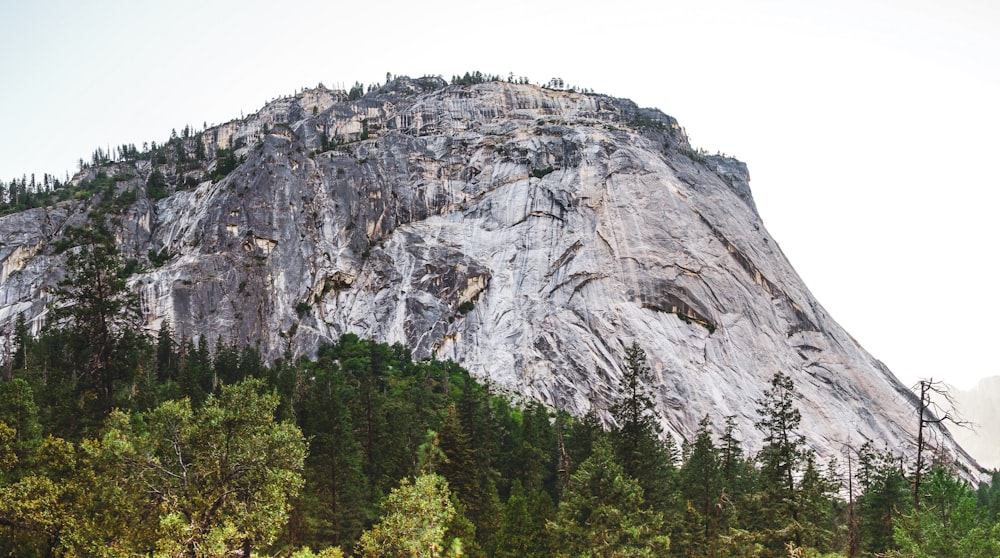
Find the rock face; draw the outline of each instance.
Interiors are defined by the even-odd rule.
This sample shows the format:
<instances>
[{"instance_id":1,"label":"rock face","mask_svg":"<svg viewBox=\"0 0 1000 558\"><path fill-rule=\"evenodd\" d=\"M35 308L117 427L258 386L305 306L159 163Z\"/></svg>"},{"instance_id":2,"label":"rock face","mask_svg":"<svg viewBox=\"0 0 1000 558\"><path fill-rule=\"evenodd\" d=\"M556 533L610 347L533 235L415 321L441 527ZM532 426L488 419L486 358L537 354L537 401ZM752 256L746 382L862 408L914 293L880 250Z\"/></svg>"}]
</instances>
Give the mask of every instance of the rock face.
<instances>
[{"instance_id":1,"label":"rock face","mask_svg":"<svg viewBox=\"0 0 1000 558\"><path fill-rule=\"evenodd\" d=\"M760 444L755 403L777 370L790 374L801 396L802 425L812 446L828 457L869 440L906 452L916 423L915 397L831 319L806 288L763 225L753 205L746 166L736 160L694 152L675 119L616 98L499 82L451 87L439 79L398 79L358 100L321 88L272 102L255 115L204 131L207 164L157 164L177 192L156 202L144 195L151 162L119 163L135 176L118 182L118 191L136 190L138 199L120 210L115 227L125 253L145 263L151 251L168 259L132 277L151 331L168 319L178 335L255 343L266 356L307 352L345 332L409 346L417 358L453 359L502 388L577 413L606 409L618 386L625 347L636 341L645 349L656 378L653 388L663 424L681 438L690 438L701 417L734 415L745 443L752 448ZM62 257L49 248L69 224L83 225L94 202L78 201L0 218L0 323L10 324L23 311L36 329L44 322L49 290L60 277ZM220 148L232 146L243 162L223 179L208 180ZM972 468L973 463L943 431L937 440Z\"/></svg>"}]
</instances>

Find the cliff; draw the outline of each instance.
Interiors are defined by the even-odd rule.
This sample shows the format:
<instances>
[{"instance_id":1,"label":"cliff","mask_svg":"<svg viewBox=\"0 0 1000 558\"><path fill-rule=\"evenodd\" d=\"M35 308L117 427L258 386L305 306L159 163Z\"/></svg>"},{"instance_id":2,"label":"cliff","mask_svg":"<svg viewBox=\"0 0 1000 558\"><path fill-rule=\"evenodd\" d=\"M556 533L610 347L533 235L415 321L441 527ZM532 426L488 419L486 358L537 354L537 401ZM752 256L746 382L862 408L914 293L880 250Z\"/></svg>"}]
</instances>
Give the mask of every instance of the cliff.
<instances>
[{"instance_id":1,"label":"cliff","mask_svg":"<svg viewBox=\"0 0 1000 558\"><path fill-rule=\"evenodd\" d=\"M319 343L347 332L411 347L416 358L453 359L500 388L577 413L606 409L618 386L625 347L636 341L646 350L656 378L653 388L663 424L681 438L690 438L701 417L734 415L746 445L760 445L755 403L777 370L790 374L801 396L802 425L812 446L828 458L870 439L905 452L911 446L916 414L914 396L833 321L796 274L755 211L746 166L736 160L695 152L675 119L618 98L499 82L450 87L437 78L398 79L359 99L321 88L276 100L254 115L202 131L205 159L198 163L194 136L176 141L184 155L109 164L82 172L75 181L115 174L114 192L0 217L0 321L7 329L23 311L36 331L45 322L50 290L62 275L63 256L51 248L70 226L83 226L101 206L126 254L143 264L131 280L151 332L168 319L177 335L254 344L268 357L313 352ZM153 200L146 185L154 168L164 175L169 196ZM942 430L935 438L972 469L976 465ZM231 147L240 164L221 178L219 157Z\"/></svg>"}]
</instances>

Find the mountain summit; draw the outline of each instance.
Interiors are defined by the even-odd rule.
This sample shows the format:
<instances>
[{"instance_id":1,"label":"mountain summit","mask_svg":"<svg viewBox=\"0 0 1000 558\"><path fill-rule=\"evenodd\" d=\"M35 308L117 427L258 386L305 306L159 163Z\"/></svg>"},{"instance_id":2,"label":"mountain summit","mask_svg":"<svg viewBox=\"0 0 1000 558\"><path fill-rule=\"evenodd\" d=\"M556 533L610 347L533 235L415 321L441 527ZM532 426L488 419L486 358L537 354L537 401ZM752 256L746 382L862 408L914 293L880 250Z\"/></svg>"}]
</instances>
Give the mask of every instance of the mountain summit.
<instances>
[{"instance_id":1,"label":"mountain summit","mask_svg":"<svg viewBox=\"0 0 1000 558\"><path fill-rule=\"evenodd\" d=\"M138 263L129 285L140 295L145 326L155 331L168 321L178 336L256 345L266 357L314 352L319 343L348 332L410 347L417 358L453 359L498 387L580 415L594 409L603 415L619 387L625 350L635 341L646 351L655 379L652 389L664 428L689 440L703 416L734 416L746 445L759 448L762 434L754 428L757 403L776 371L790 375L799 393L802 427L811 445L827 458L869 440L908 453L916 436L916 397L829 316L807 289L764 226L755 208L744 163L693 150L676 119L608 96L504 82L449 85L439 78L398 78L365 94L317 88L273 101L255 114L195 133L188 130L158 148L96 163L73 178L77 194L55 205L0 217L0 321L9 331L20 312L36 332L44 323L54 287L64 274L65 254L54 248L70 228L107 218L124 254ZM939 428L933 442L973 469L976 463Z\"/></svg>"}]
</instances>

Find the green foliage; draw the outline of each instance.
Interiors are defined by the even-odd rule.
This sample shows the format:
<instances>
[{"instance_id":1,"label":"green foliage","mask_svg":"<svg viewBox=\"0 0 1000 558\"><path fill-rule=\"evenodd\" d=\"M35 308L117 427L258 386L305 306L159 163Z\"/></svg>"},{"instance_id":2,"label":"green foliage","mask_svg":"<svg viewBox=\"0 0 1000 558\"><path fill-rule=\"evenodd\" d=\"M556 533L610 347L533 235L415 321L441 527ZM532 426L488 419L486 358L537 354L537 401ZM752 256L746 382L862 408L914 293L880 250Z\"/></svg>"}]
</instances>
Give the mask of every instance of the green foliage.
<instances>
[{"instance_id":1,"label":"green foliage","mask_svg":"<svg viewBox=\"0 0 1000 558\"><path fill-rule=\"evenodd\" d=\"M547 166L549 167L533 169L531 171L531 176L537 178L541 178L555 171L552 166Z\"/></svg>"},{"instance_id":2,"label":"green foliage","mask_svg":"<svg viewBox=\"0 0 1000 558\"><path fill-rule=\"evenodd\" d=\"M719 451L712 440L712 423L707 416L700 423L694 442L689 449L687 458L679 472L679 489L686 503L685 509L686 537L673 537L679 547L685 547L690 554L707 554L710 543L718 536L717 510L721 510L723 485Z\"/></svg>"},{"instance_id":3,"label":"green foliage","mask_svg":"<svg viewBox=\"0 0 1000 558\"><path fill-rule=\"evenodd\" d=\"M835 520L836 509L834 496L839 488L835 473L830 471L821 471L816 463L814 454L811 452L807 454L805 468L797 486L796 503L798 510L798 521L801 533L799 537L803 547L825 551L833 547L835 532L837 528Z\"/></svg>"},{"instance_id":4,"label":"green foliage","mask_svg":"<svg viewBox=\"0 0 1000 558\"><path fill-rule=\"evenodd\" d=\"M308 314L311 309L311 307L309 303L305 301L300 301L295 305L295 310L300 319L301 318Z\"/></svg>"},{"instance_id":5,"label":"green foliage","mask_svg":"<svg viewBox=\"0 0 1000 558\"><path fill-rule=\"evenodd\" d=\"M196 410L185 400L166 402L146 415L112 411L99 440L85 439L78 444L49 436L24 461L30 465L18 471L14 482L0 485L0 550L18 549L20 555L31 555L31 551L72 555L132 555L136 554L217 555L272 542L283 523L288 501L302 483L298 475L305 452L305 443L296 426L272 420L278 397L262 392L263 384L257 380L224 388L217 399Z\"/></svg>"},{"instance_id":6,"label":"green foliage","mask_svg":"<svg viewBox=\"0 0 1000 558\"><path fill-rule=\"evenodd\" d=\"M555 507L547 492L540 490L525 490L519 480L515 480L510 496L504 508L496 542L495 558L518 558L526 556L549 556L551 546L545 527L548 522L555 519Z\"/></svg>"},{"instance_id":7,"label":"green foliage","mask_svg":"<svg viewBox=\"0 0 1000 558\"><path fill-rule=\"evenodd\" d=\"M364 85L360 82L356 82L349 91L348 98L351 101L359 100L364 96L365 90Z\"/></svg>"},{"instance_id":8,"label":"green foliage","mask_svg":"<svg viewBox=\"0 0 1000 558\"><path fill-rule=\"evenodd\" d=\"M440 447L446 459L439 466L442 475L447 479L462 507L464 514L475 529L481 547L492 551L493 539L500 522L501 508L496 487L491 477L493 472L483 448L473 443L472 437L460 418L456 406L450 405L440 429ZM474 415L465 418L470 422L475 421Z\"/></svg>"},{"instance_id":9,"label":"green foliage","mask_svg":"<svg viewBox=\"0 0 1000 558\"><path fill-rule=\"evenodd\" d=\"M34 398L34 393L28 382L21 378L14 378L9 381L0 382L0 424L4 424L9 430L9 438L7 438L7 447L18 460L24 460L41 441L41 427L38 417L39 410Z\"/></svg>"},{"instance_id":10,"label":"green foliage","mask_svg":"<svg viewBox=\"0 0 1000 558\"><path fill-rule=\"evenodd\" d=\"M451 85L471 85L496 81L503 81L502 77L498 75L484 74L480 71L476 71L471 73L467 72L462 76L454 75L451 81Z\"/></svg>"},{"instance_id":11,"label":"green foliage","mask_svg":"<svg viewBox=\"0 0 1000 558\"><path fill-rule=\"evenodd\" d=\"M860 519L860 540L862 549L874 553L883 553L894 547L893 520L900 513L907 513L912 503L909 493L909 482L903 475L899 465L892 454L875 450L872 442L866 442L858 451L858 468L857 479L863 494L858 501L858 508Z\"/></svg>"},{"instance_id":12,"label":"green foliage","mask_svg":"<svg viewBox=\"0 0 1000 558\"><path fill-rule=\"evenodd\" d=\"M14 448L17 435L17 430L9 426L4 422L0 420L0 479L2 479L4 474L12 469L18 461L18 458L15 447Z\"/></svg>"},{"instance_id":13,"label":"green foliage","mask_svg":"<svg viewBox=\"0 0 1000 558\"><path fill-rule=\"evenodd\" d=\"M979 504L986 512L991 521L995 521L1000 520L1000 471L994 470L991 475L990 482L980 482L977 491L977 500Z\"/></svg>"},{"instance_id":14,"label":"green foliage","mask_svg":"<svg viewBox=\"0 0 1000 558\"><path fill-rule=\"evenodd\" d=\"M458 315L464 315L472 311L475 306L475 302L472 300L462 302L456 309Z\"/></svg>"},{"instance_id":15,"label":"green foliage","mask_svg":"<svg viewBox=\"0 0 1000 558\"><path fill-rule=\"evenodd\" d=\"M114 478L123 479L125 492L140 499L134 509L152 509L160 511L133 532L123 532L122 537L136 537L131 546L173 555L192 553L220 554L272 544L287 519L290 501L303 484L301 473L306 452L306 443L299 428L290 422L274 422L279 396L267 392L264 381L251 379L222 388L218 397L210 398L204 406L195 410L188 399L163 403L146 416L112 412L100 445Z\"/></svg>"},{"instance_id":16,"label":"green foliage","mask_svg":"<svg viewBox=\"0 0 1000 558\"><path fill-rule=\"evenodd\" d=\"M236 155L233 149L219 148L216 153L216 163L210 178L214 181L220 180L236 169L242 161Z\"/></svg>"},{"instance_id":17,"label":"green foliage","mask_svg":"<svg viewBox=\"0 0 1000 558\"><path fill-rule=\"evenodd\" d=\"M72 555L85 555L91 539L87 530L97 526L90 522L89 507L95 500L86 484L89 467L75 445L58 438L47 437L29 459L31 467L22 469L10 482L0 483L0 549L4 554L24 556L37 556L57 554Z\"/></svg>"},{"instance_id":18,"label":"green foliage","mask_svg":"<svg viewBox=\"0 0 1000 558\"><path fill-rule=\"evenodd\" d=\"M462 556L462 542L457 539L446 540L446 533L455 516L455 509L451 502L448 484L442 476L431 474L419 475L412 483L405 478L397 488L393 489L383 505L384 512L380 521L371 529L363 533L359 542L360 556L367 558L409 558L419 556Z\"/></svg>"},{"instance_id":19,"label":"green foliage","mask_svg":"<svg viewBox=\"0 0 1000 558\"><path fill-rule=\"evenodd\" d=\"M687 148L681 148L680 151L685 155L695 162L703 164L707 163L708 159L708 152L702 148L695 150Z\"/></svg>"},{"instance_id":20,"label":"green foliage","mask_svg":"<svg viewBox=\"0 0 1000 558\"><path fill-rule=\"evenodd\" d=\"M336 139L330 139L327 134L325 130L322 134L320 139L321 145L319 150L323 152L338 148L339 145ZM343 169L338 169L338 176L342 176L343 172Z\"/></svg>"},{"instance_id":21,"label":"green foliage","mask_svg":"<svg viewBox=\"0 0 1000 558\"><path fill-rule=\"evenodd\" d=\"M338 547L329 547L317 553L313 552L309 547L304 547L290 554L290 558L343 558L344 556L343 551Z\"/></svg>"},{"instance_id":22,"label":"green foliage","mask_svg":"<svg viewBox=\"0 0 1000 558\"><path fill-rule=\"evenodd\" d=\"M311 440L309 457L306 462L306 491L299 501L293 521L300 524L300 538L308 544L321 545L336 544L348 547L356 541L364 527L374 518L374 495L370 480L365 474L365 453L355 434L352 402L356 391L351 378L343 374L333 359L324 354L316 364L301 372L314 374L313 386L296 405L297 421ZM282 371L281 384L288 385L287 390L293 393L301 378L301 373L295 368Z\"/></svg>"},{"instance_id":23,"label":"green foliage","mask_svg":"<svg viewBox=\"0 0 1000 558\"><path fill-rule=\"evenodd\" d=\"M458 538L463 556L787 556L790 548L803 557L846 550L845 504L836 496L841 483L802 446L794 387L789 376L777 374L757 406L766 446L753 457L744 453L733 417L705 417L677 453L671 434L661 435L647 385L652 379L644 351L634 344L625 351L622 378L606 431L596 413L578 419L531 401L516 406L451 362L413 361L409 350L348 336L319 349L315 360L282 358L268 365L253 348L222 340L176 338L169 324L162 325L155 341L137 338L109 353L101 369L99 343L82 344L102 331L90 322L104 308L112 325L129 323L129 303L115 307L114 287L95 297L83 285L120 279L125 266L100 229L74 230L67 257L87 254L65 281L60 323L33 338L24 317L14 327L10 379L0 380L0 555L215 555L249 553L303 557L407 553L403 540L449 552ZM861 555L927 556L996 555L997 489L983 484L976 493L943 470L929 473L922 486L922 511L911 511L902 461L867 445L858 453L855 486L861 488L855 504ZM108 399L99 370L113 371ZM109 327L111 340L130 328Z\"/></svg>"},{"instance_id":24,"label":"green foliage","mask_svg":"<svg viewBox=\"0 0 1000 558\"><path fill-rule=\"evenodd\" d=\"M150 174L146 184L147 188L147 195L152 199L157 200L162 199L168 196L167 186L165 177L159 169L155 168Z\"/></svg>"},{"instance_id":25,"label":"green foliage","mask_svg":"<svg viewBox=\"0 0 1000 558\"><path fill-rule=\"evenodd\" d=\"M197 161L204 161L206 157L204 141L201 133L196 136L195 143L195 157Z\"/></svg>"},{"instance_id":26,"label":"green foliage","mask_svg":"<svg viewBox=\"0 0 1000 558\"><path fill-rule=\"evenodd\" d=\"M796 476L800 471L806 455L804 438L798 431L802 416L795 406L796 393L790 377L779 371L772 377L770 389L764 391L763 397L757 401L759 419L755 426L764 433L764 446L758 455L761 488L760 499L761 512L758 516L758 527L772 534L766 544L774 551L780 551L789 540L797 546L802 546L802 535L797 529L801 509L796 503Z\"/></svg>"},{"instance_id":27,"label":"green foliage","mask_svg":"<svg viewBox=\"0 0 1000 558\"><path fill-rule=\"evenodd\" d=\"M601 556L630 557L663 556L669 546L669 539L663 532L664 518L645 502L642 489L637 481L625 473L621 465L616 461L609 445L602 440L596 444L593 455L583 462L572 477L570 485L558 507L556 518L547 523L547 529L554 540L555 556L578 557Z\"/></svg>"},{"instance_id":28,"label":"green foliage","mask_svg":"<svg viewBox=\"0 0 1000 558\"><path fill-rule=\"evenodd\" d=\"M140 335L138 297L125 285L129 273L107 230L97 229L78 229L70 235L77 246L67 257L67 276L57 284L48 327L52 344L49 358L55 357L66 366L68 374L46 383L47 389L42 395L51 398L61 397L60 388L66 389L93 411L96 420L112 406L120 390L129 386L137 367L138 352L142 350L145 339ZM73 417L65 417L67 424L72 424Z\"/></svg>"},{"instance_id":29,"label":"green foliage","mask_svg":"<svg viewBox=\"0 0 1000 558\"><path fill-rule=\"evenodd\" d=\"M893 519L895 543L899 549L895 556L921 558L983 558L1000 556L1000 523L995 523L991 529L983 510L977 506L975 493L967 483L943 468L933 468L921 484L921 506L918 511L897 516Z\"/></svg>"},{"instance_id":30,"label":"green foliage","mask_svg":"<svg viewBox=\"0 0 1000 558\"><path fill-rule=\"evenodd\" d=\"M174 256L170 253L166 247L157 252L153 249L149 249L147 253L147 258L153 267L157 268L162 266Z\"/></svg>"},{"instance_id":31,"label":"green foliage","mask_svg":"<svg viewBox=\"0 0 1000 558\"><path fill-rule=\"evenodd\" d=\"M641 112L636 112L632 117L628 124L632 127L638 130L651 130L661 132L668 130L668 123L659 118L650 116Z\"/></svg>"},{"instance_id":32,"label":"green foliage","mask_svg":"<svg viewBox=\"0 0 1000 558\"><path fill-rule=\"evenodd\" d=\"M626 351L619 398L615 401L610 410L617 426L613 433L612 442L616 456L626 474L638 481L647 499L658 509L666 509L670 499L672 478L676 471L667 447L660 439L661 430L653 411L654 405L646 384L652 380L652 373L647 363L645 351L634 342Z\"/></svg>"}]
</instances>

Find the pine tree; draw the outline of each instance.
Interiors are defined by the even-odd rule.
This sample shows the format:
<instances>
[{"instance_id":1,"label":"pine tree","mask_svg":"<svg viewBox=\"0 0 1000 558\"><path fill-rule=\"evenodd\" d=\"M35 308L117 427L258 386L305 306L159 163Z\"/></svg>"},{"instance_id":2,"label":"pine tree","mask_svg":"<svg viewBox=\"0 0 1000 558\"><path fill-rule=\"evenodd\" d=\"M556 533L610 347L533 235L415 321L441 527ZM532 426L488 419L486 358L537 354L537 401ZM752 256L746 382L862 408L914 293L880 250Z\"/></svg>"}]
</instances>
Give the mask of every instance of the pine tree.
<instances>
[{"instance_id":1,"label":"pine tree","mask_svg":"<svg viewBox=\"0 0 1000 558\"><path fill-rule=\"evenodd\" d=\"M800 515L796 499L796 488L795 477L805 457L805 438L798 432L801 416L794 403L796 394L791 378L779 371L772 377L770 389L764 391L763 397L757 401L760 418L755 426L764 433L764 445L757 457L760 467L760 487L763 507L762 526L773 534L769 545L774 549L782 549L786 542L792 541L797 546L802 546L802 536L798 526Z\"/></svg>"},{"instance_id":2,"label":"pine tree","mask_svg":"<svg viewBox=\"0 0 1000 558\"><path fill-rule=\"evenodd\" d=\"M72 366L71 381L77 394L93 393L97 404L96 415L110 409L118 388L127 388L137 367L135 350L144 342L139 325L139 306L137 296L128 289L126 266L108 232L101 228L75 231L75 241L80 245L67 256L67 276L57 284L50 327L59 330L66 342L66 362Z\"/></svg>"},{"instance_id":3,"label":"pine tree","mask_svg":"<svg viewBox=\"0 0 1000 558\"><path fill-rule=\"evenodd\" d=\"M669 504L671 490L670 483L674 468L668 449L660 439L661 430L653 412L654 404L644 385L652 379L652 373L646 361L646 354L637 343L633 343L626 351L620 395L610 409L617 426L611 436L617 457L627 475L636 479L643 489L646 499L658 510L665 510Z\"/></svg>"},{"instance_id":4,"label":"pine tree","mask_svg":"<svg viewBox=\"0 0 1000 558\"><path fill-rule=\"evenodd\" d=\"M835 527L835 511L833 497L839 487L833 479L823 473L816 464L814 452L810 451L806 454L804 471L797 487L797 500L796 505L799 511L799 522L802 530L801 545L824 553L833 550Z\"/></svg>"},{"instance_id":5,"label":"pine tree","mask_svg":"<svg viewBox=\"0 0 1000 558\"><path fill-rule=\"evenodd\" d=\"M492 479L493 472L489 467L484 468L471 439L458 415L456 408L453 404L448 410L439 432L441 448L448 460L439 465L440 470L449 483L462 506L465 515L475 528L475 537L479 547L484 551L488 552L492 550L494 541L501 517L501 508L495 484ZM467 552L473 550L472 545L467 545Z\"/></svg>"},{"instance_id":6,"label":"pine tree","mask_svg":"<svg viewBox=\"0 0 1000 558\"><path fill-rule=\"evenodd\" d=\"M540 403L532 402L527 405L522 414L520 442L521 449L517 458L518 477L522 480L526 491L532 492L546 488L554 490L554 486L556 468L555 457L558 452L556 434L550 422L548 410Z\"/></svg>"},{"instance_id":7,"label":"pine tree","mask_svg":"<svg viewBox=\"0 0 1000 558\"><path fill-rule=\"evenodd\" d=\"M196 137L195 146L195 157L197 161L204 161L206 156L205 151L205 145L203 139L202 134L198 133Z\"/></svg>"},{"instance_id":8,"label":"pine tree","mask_svg":"<svg viewBox=\"0 0 1000 558\"><path fill-rule=\"evenodd\" d=\"M718 514L717 509L721 508L721 490L723 486L720 465L719 453L712 439L712 424L707 415L699 424L699 428L686 460L680 470L679 481L681 492L688 505L692 507L700 518L701 523L698 527L700 532L700 538L706 545L717 536ZM707 547L700 549L700 553L707 553Z\"/></svg>"},{"instance_id":9,"label":"pine tree","mask_svg":"<svg viewBox=\"0 0 1000 558\"><path fill-rule=\"evenodd\" d=\"M710 544L705 529L705 525L709 520L697 510L690 501L686 501L684 511L679 520L672 521L670 536L671 546L670 550L673 556L690 557L714 556L710 548Z\"/></svg>"},{"instance_id":10,"label":"pine tree","mask_svg":"<svg viewBox=\"0 0 1000 558\"><path fill-rule=\"evenodd\" d=\"M730 527L739 523L740 512L749 508L746 501L756 482L755 476L756 471L752 461L744 454L741 443L736 437L735 416L727 416L719 447L720 473L722 478L723 494L721 498L722 506L719 521L721 531L725 531Z\"/></svg>"},{"instance_id":11,"label":"pine tree","mask_svg":"<svg viewBox=\"0 0 1000 558\"><path fill-rule=\"evenodd\" d=\"M600 420L592 408L583 418L572 418L564 415L566 426L563 438L565 453L565 463L561 464L558 471L561 477L559 487L564 490L568 483L570 474L584 461L592 455L594 446L604 435Z\"/></svg>"},{"instance_id":12,"label":"pine tree","mask_svg":"<svg viewBox=\"0 0 1000 558\"><path fill-rule=\"evenodd\" d=\"M496 542L495 558L519 558L529 556L545 556L549 554L549 541L545 531L546 522L554 518L555 509L551 499L544 490L525 491L519 480L515 480L508 500L504 508Z\"/></svg>"},{"instance_id":13,"label":"pine tree","mask_svg":"<svg viewBox=\"0 0 1000 558\"><path fill-rule=\"evenodd\" d=\"M669 538L663 532L664 519L662 515L651 508L644 498L642 488L636 480L625 473L622 466L617 462L608 443L602 440L597 443L590 458L583 462L572 476L571 483L558 507L556 518L547 523L547 530L552 537L556 556L579 557L618 557L661 556L669 549Z\"/></svg>"},{"instance_id":14,"label":"pine tree","mask_svg":"<svg viewBox=\"0 0 1000 558\"><path fill-rule=\"evenodd\" d=\"M874 554L884 553L893 547L893 521L897 513L908 513L912 500L908 495L908 484L898 464L890 452L876 450L871 442L866 442L858 452L858 466L857 479L862 493L857 503L860 531L860 545L862 550Z\"/></svg>"},{"instance_id":15,"label":"pine tree","mask_svg":"<svg viewBox=\"0 0 1000 558\"><path fill-rule=\"evenodd\" d=\"M355 436L355 427L349 403L354 391L336 365L325 359L310 371L314 376L313 384L299 407L298 420L304 435L311 439L310 452L306 462L307 498L297 507L309 512L310 521L301 528L304 542L317 547L335 545L350 548L373 517L374 511L371 505L373 498L368 478L363 473L364 461L362 449Z\"/></svg>"},{"instance_id":16,"label":"pine tree","mask_svg":"<svg viewBox=\"0 0 1000 558\"><path fill-rule=\"evenodd\" d=\"M162 383L176 382L178 373L178 354L174 347L175 342L173 338L173 333L169 322L164 321L159 330L157 335L156 352L156 368L158 381Z\"/></svg>"},{"instance_id":17,"label":"pine tree","mask_svg":"<svg viewBox=\"0 0 1000 558\"><path fill-rule=\"evenodd\" d=\"M14 346L11 364L12 370L21 370L25 368L27 364L26 356L28 352L30 343L33 341L26 323L26 320L23 311L16 318L14 329Z\"/></svg>"},{"instance_id":18,"label":"pine tree","mask_svg":"<svg viewBox=\"0 0 1000 558\"><path fill-rule=\"evenodd\" d=\"M912 513L900 514L894 521L894 540L902 556L945 558L993 558L1000 555L1000 523L991 530L984 527L990 524L985 520L983 510L977 507L975 494L967 483L942 467L934 467L928 473L922 486L921 506L913 509Z\"/></svg>"}]
</instances>

